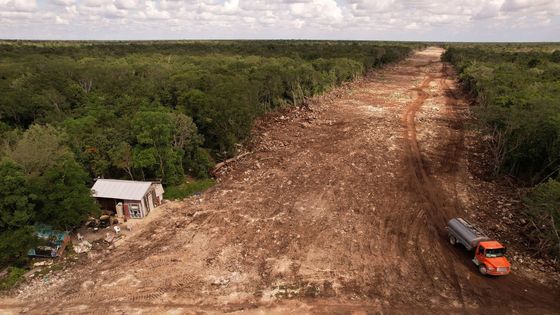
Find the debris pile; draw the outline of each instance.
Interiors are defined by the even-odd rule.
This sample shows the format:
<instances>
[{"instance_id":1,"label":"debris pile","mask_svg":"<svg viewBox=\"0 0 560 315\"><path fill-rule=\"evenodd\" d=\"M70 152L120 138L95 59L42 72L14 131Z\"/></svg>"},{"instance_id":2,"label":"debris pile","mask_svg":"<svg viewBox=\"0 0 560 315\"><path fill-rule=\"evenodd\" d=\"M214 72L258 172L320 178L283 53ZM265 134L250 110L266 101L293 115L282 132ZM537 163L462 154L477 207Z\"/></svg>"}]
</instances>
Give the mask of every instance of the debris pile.
<instances>
[{"instance_id":1,"label":"debris pile","mask_svg":"<svg viewBox=\"0 0 560 315\"><path fill-rule=\"evenodd\" d=\"M83 240L78 243L74 244L73 243L73 248L74 252L78 253L78 254L82 253L86 253L90 251L92 247L92 244L86 240Z\"/></svg>"}]
</instances>

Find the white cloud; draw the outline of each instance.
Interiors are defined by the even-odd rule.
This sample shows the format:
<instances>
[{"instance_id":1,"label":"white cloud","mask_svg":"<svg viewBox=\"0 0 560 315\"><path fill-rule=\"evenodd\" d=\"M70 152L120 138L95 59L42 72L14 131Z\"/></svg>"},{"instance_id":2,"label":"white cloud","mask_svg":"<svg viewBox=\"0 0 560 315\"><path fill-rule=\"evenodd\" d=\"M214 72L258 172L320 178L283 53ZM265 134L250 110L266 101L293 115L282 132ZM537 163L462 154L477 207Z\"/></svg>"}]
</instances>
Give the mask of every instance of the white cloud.
<instances>
[{"instance_id":1,"label":"white cloud","mask_svg":"<svg viewBox=\"0 0 560 315\"><path fill-rule=\"evenodd\" d=\"M55 23L61 25L65 25L69 24L69 20L63 18L59 16L56 16L55 19Z\"/></svg>"},{"instance_id":2,"label":"white cloud","mask_svg":"<svg viewBox=\"0 0 560 315\"><path fill-rule=\"evenodd\" d=\"M359 0L348 0L348 3L350 3L353 10L357 12L361 12L362 14L373 13L380 13L398 10L402 7L400 1L392 0L381 0L377 1Z\"/></svg>"},{"instance_id":3,"label":"white cloud","mask_svg":"<svg viewBox=\"0 0 560 315\"><path fill-rule=\"evenodd\" d=\"M502 6L503 0L495 0L491 1L486 1L488 2L481 4L480 8L476 8L472 11L474 11L474 15L471 17L475 20L480 20L487 19L495 17L499 15L500 7Z\"/></svg>"},{"instance_id":4,"label":"white cloud","mask_svg":"<svg viewBox=\"0 0 560 315\"><path fill-rule=\"evenodd\" d=\"M304 2L294 3L290 5L290 10L291 16L301 20L303 19L322 24L338 23L342 21L343 17L342 11L341 9L334 0L314 0L309 2Z\"/></svg>"},{"instance_id":5,"label":"white cloud","mask_svg":"<svg viewBox=\"0 0 560 315\"><path fill-rule=\"evenodd\" d=\"M426 40L460 39L461 33L466 40L486 39L525 39L536 40L557 39L560 29L560 0L327 0L37 0L0 0L0 22L10 26L0 27L0 37L32 37L38 34L52 34L53 38L240 38L306 38ZM517 38L523 34L536 34L525 38ZM64 28L55 26L59 24L70 26Z\"/></svg>"},{"instance_id":6,"label":"white cloud","mask_svg":"<svg viewBox=\"0 0 560 315\"><path fill-rule=\"evenodd\" d=\"M35 0L14 0L2 1L0 0L0 11L4 11L25 12L31 12L36 10L37 6L37 4Z\"/></svg>"},{"instance_id":7,"label":"white cloud","mask_svg":"<svg viewBox=\"0 0 560 315\"><path fill-rule=\"evenodd\" d=\"M225 11L234 12L238 11L239 9L239 0L226 0L224 4L224 7Z\"/></svg>"},{"instance_id":8,"label":"white cloud","mask_svg":"<svg viewBox=\"0 0 560 315\"><path fill-rule=\"evenodd\" d=\"M158 2L151 0L153 1L146 1L145 6L146 6L145 10L140 13L143 13L144 18L151 20L161 20L170 19L171 15L168 11L164 10L160 10L158 7Z\"/></svg>"},{"instance_id":9,"label":"white cloud","mask_svg":"<svg viewBox=\"0 0 560 315\"><path fill-rule=\"evenodd\" d=\"M79 3L82 5L88 7L99 7L112 3L112 1L110 0L83 0Z\"/></svg>"},{"instance_id":10,"label":"white cloud","mask_svg":"<svg viewBox=\"0 0 560 315\"><path fill-rule=\"evenodd\" d=\"M119 9L130 9L134 8L138 6L138 0L114 0L114 5Z\"/></svg>"},{"instance_id":11,"label":"white cloud","mask_svg":"<svg viewBox=\"0 0 560 315\"><path fill-rule=\"evenodd\" d=\"M33 17L33 15L31 12L13 11L0 11L0 21L5 22L3 21L17 20L28 19Z\"/></svg>"},{"instance_id":12,"label":"white cloud","mask_svg":"<svg viewBox=\"0 0 560 315\"><path fill-rule=\"evenodd\" d=\"M527 9L533 9L551 6L557 1L553 0L507 0L503 3L502 10L507 11L515 11Z\"/></svg>"},{"instance_id":13,"label":"white cloud","mask_svg":"<svg viewBox=\"0 0 560 315\"><path fill-rule=\"evenodd\" d=\"M75 0L50 0L50 2L56 5L63 6L69 6L74 4L75 2Z\"/></svg>"}]
</instances>

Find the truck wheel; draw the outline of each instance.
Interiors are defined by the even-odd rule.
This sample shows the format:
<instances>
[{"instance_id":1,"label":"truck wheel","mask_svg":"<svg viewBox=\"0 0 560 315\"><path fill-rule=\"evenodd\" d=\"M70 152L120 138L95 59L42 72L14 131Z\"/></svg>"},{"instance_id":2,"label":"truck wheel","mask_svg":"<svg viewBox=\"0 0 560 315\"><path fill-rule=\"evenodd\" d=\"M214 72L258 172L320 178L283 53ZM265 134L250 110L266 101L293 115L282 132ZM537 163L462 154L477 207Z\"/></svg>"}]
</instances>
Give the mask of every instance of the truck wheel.
<instances>
[{"instance_id":1,"label":"truck wheel","mask_svg":"<svg viewBox=\"0 0 560 315\"><path fill-rule=\"evenodd\" d=\"M485 265L483 264L482 263L479 267L479 272L483 275L487 275L487 269Z\"/></svg>"},{"instance_id":2,"label":"truck wheel","mask_svg":"<svg viewBox=\"0 0 560 315\"><path fill-rule=\"evenodd\" d=\"M452 235L449 236L449 241L451 245L456 245L457 241L457 239Z\"/></svg>"}]
</instances>

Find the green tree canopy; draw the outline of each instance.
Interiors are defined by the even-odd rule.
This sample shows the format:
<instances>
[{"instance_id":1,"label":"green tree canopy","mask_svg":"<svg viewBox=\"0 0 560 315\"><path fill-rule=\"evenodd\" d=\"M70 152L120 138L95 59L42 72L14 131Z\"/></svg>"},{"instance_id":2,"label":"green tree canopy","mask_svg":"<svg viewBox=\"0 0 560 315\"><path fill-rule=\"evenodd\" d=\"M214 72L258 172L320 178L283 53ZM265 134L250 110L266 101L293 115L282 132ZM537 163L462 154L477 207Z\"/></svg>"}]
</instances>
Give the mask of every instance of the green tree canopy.
<instances>
[{"instance_id":1,"label":"green tree canopy","mask_svg":"<svg viewBox=\"0 0 560 315\"><path fill-rule=\"evenodd\" d=\"M36 239L33 235L33 230L29 225L31 220L33 205L30 201L27 182L24 174L21 168L13 162L3 159L0 163L0 266L4 266L11 263L19 264L26 260L27 250L37 243Z\"/></svg>"},{"instance_id":2,"label":"green tree canopy","mask_svg":"<svg viewBox=\"0 0 560 315\"><path fill-rule=\"evenodd\" d=\"M184 148L195 136L196 129L189 117L185 115L171 113L163 109L155 110L143 110L136 113L132 121L133 132L136 137L137 143L134 147L133 156L136 166L142 169L144 177L148 176L153 177L160 178L166 183L177 183L181 181L184 175L184 171L182 165L182 159L184 152Z\"/></svg>"},{"instance_id":3,"label":"green tree canopy","mask_svg":"<svg viewBox=\"0 0 560 315\"><path fill-rule=\"evenodd\" d=\"M42 176L33 180L32 185L33 192L36 195L38 207L35 214L35 220L42 223L49 224L56 228L65 230L80 225L89 215L96 214L98 210L98 205L92 197L90 189L88 188L89 176L75 160L70 158L59 161Z\"/></svg>"},{"instance_id":4,"label":"green tree canopy","mask_svg":"<svg viewBox=\"0 0 560 315\"><path fill-rule=\"evenodd\" d=\"M39 125L35 124L25 131L13 147L7 147L7 156L21 165L26 173L33 176L38 176L51 167L60 159L70 156L71 152L65 144L64 134L51 125Z\"/></svg>"}]
</instances>

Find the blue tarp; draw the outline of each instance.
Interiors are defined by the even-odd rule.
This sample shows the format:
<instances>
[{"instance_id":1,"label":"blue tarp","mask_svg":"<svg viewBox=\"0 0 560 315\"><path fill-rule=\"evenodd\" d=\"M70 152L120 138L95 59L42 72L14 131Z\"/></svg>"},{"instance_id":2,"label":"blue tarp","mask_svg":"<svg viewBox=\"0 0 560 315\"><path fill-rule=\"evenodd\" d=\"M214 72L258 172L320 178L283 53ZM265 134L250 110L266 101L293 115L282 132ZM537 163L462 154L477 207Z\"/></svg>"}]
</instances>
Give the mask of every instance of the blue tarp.
<instances>
[{"instance_id":1,"label":"blue tarp","mask_svg":"<svg viewBox=\"0 0 560 315\"><path fill-rule=\"evenodd\" d=\"M69 235L69 232L63 231L53 230L51 226L45 225L35 225L35 233L37 237L47 241L47 246L41 246L37 248L31 249L28 252L28 256L39 256L56 257L58 254L58 250L63 246L65 238Z\"/></svg>"}]
</instances>

